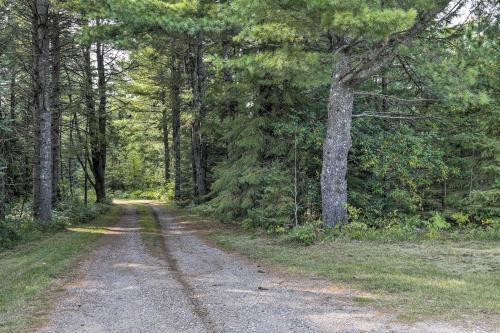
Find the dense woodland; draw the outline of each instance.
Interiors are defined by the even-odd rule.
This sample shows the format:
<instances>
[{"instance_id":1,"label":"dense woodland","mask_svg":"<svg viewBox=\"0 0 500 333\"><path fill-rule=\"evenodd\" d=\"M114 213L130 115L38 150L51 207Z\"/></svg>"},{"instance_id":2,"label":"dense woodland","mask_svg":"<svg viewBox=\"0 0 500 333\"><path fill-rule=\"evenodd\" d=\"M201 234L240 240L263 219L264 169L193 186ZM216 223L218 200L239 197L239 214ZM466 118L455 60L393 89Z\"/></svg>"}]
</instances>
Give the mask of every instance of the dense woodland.
<instances>
[{"instance_id":1,"label":"dense woodland","mask_svg":"<svg viewBox=\"0 0 500 333\"><path fill-rule=\"evenodd\" d=\"M221 220L280 233L310 225L347 226L357 229L401 228L407 230L463 228L499 229L500 214L499 51L498 3L486 0L234 0L230 1L160 0L0 0L0 221L0 234L7 234L28 220L44 226L61 218L61 212L69 206L108 202L111 197L138 196L175 200L178 205L190 205Z\"/></svg>"}]
</instances>

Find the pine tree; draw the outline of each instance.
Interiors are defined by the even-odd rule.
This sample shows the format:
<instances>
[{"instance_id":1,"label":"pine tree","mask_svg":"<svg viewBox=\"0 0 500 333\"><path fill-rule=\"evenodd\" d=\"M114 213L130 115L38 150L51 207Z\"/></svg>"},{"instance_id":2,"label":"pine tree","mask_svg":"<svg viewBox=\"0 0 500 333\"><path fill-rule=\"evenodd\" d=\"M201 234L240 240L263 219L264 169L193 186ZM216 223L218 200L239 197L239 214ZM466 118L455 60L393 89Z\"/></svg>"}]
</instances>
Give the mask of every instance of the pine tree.
<instances>
[{"instance_id":1,"label":"pine tree","mask_svg":"<svg viewBox=\"0 0 500 333\"><path fill-rule=\"evenodd\" d=\"M50 222L52 214L52 162L51 129L51 117L49 101L49 2L46 0L33 0L31 4L32 16L32 26L33 42L32 46L33 58L33 84L35 115L35 157L34 172L33 211L35 219L45 222Z\"/></svg>"}]
</instances>

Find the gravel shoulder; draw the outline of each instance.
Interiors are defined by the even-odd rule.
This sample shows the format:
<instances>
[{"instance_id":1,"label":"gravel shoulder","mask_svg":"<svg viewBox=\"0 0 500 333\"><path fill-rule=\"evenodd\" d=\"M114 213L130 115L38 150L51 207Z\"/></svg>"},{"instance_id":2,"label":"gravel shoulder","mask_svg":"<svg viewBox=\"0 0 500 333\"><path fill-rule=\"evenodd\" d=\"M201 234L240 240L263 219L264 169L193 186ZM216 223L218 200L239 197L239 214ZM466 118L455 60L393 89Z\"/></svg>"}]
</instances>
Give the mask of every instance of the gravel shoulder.
<instances>
[{"instance_id":1,"label":"gravel shoulder","mask_svg":"<svg viewBox=\"0 0 500 333\"><path fill-rule=\"evenodd\" d=\"M163 205L151 201L131 202L119 202L126 207L124 215L108 235L103 236L103 243L82 266L82 276L65 287L65 296L57 303L48 323L40 332L340 332L344 333L351 332L486 332L478 328L465 328L447 323L423 322L409 324L399 322L392 316L375 309L355 304L345 296L349 291L337 289L326 281L296 277L275 273L237 255L225 252L215 247L198 235L199 231L191 224L187 217L169 212ZM153 251L145 245L141 237L135 203L148 204L158 225L158 231L163 239L159 249Z\"/></svg>"}]
</instances>

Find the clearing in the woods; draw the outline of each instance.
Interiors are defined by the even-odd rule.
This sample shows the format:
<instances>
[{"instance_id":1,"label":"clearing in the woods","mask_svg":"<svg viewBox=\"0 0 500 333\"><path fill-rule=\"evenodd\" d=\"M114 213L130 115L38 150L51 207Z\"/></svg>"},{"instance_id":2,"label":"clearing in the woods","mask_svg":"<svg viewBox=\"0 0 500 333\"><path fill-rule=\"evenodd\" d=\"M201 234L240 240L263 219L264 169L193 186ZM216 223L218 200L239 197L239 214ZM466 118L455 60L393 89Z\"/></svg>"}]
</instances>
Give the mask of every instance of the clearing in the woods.
<instances>
[{"instance_id":1,"label":"clearing in the woods","mask_svg":"<svg viewBox=\"0 0 500 333\"><path fill-rule=\"evenodd\" d=\"M344 278L347 270L356 275L356 269L346 264L347 259L336 260L332 252L322 257L312 248L281 247L282 251L289 251L288 262L282 261L271 244L234 231L213 232L213 225L182 211L172 210L155 201L117 201L118 207L96 226L75 228L44 240L23 250L5 254L1 257L3 282L16 274L9 265L27 260L38 261L39 270L19 271L19 285L25 284L28 291L32 285L35 291L20 293L14 282L1 287L7 297L3 299L0 332L21 331L28 327L41 332L494 332L496 319L487 294L480 298L469 289L466 273L463 280L456 276L455 284L465 286L464 294L473 297L469 300L474 307L481 306L475 302L484 302L483 307L492 311L466 320L455 320L448 315L445 322L434 316L421 316L404 321L404 311L412 313L411 303L426 307L419 298L426 293L420 286L413 292L399 291L401 305L408 301L410 305L397 311L395 306L385 308L379 305L397 304L394 296L385 302L377 299L388 295L359 291L370 286L366 284L374 270L355 276L350 289ZM459 301L452 286L438 286L440 276L436 273L436 279L430 279L426 288L441 293L449 292L451 297ZM258 262L218 249L208 237L220 244L262 260ZM473 286L495 298L494 285L487 286L487 278L477 280L480 286ZM89 255L68 275L69 270L81 255L70 256L89 248ZM352 243L346 248L352 251L365 252L367 244ZM285 266L304 272L308 269L315 277L286 272ZM70 245L79 249L67 249L62 256L69 259L55 258L53 254ZM332 267L339 271L329 276L325 273L327 257ZM55 265L54 271L41 276L45 264ZM417 283L418 278L408 275L407 283L410 289ZM393 265L397 251L386 253ZM340 286L323 277L345 282ZM441 308L433 307L448 314L445 303ZM457 303L457 309L465 309L466 305ZM232 232L231 243L224 236ZM406 251L416 251L420 246L416 245ZM391 284L386 276L383 285ZM272 266L277 263L283 266L279 269ZM104 235L95 243L98 234ZM388 249L395 249L396 245L389 245ZM418 299L409 301L408 295ZM21 311L32 300L36 301ZM492 260L499 257L491 253ZM48 289L54 293L47 297ZM492 274L490 283L496 280ZM90 243L95 245L90 252ZM444 272L451 267L443 267ZM461 265L468 266L465 260ZM30 267L38 266L31 262Z\"/></svg>"}]
</instances>

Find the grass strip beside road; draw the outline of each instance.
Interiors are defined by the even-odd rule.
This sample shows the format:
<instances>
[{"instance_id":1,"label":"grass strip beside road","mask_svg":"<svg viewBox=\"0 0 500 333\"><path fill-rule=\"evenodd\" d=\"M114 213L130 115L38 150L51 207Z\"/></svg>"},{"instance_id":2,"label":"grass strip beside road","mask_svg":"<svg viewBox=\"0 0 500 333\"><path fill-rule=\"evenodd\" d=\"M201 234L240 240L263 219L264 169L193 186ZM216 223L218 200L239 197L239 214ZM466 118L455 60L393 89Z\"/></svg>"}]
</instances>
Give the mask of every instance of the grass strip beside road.
<instances>
[{"instance_id":1,"label":"grass strip beside road","mask_svg":"<svg viewBox=\"0 0 500 333\"><path fill-rule=\"evenodd\" d=\"M398 313L401 319L414 320L437 316L441 319L453 320L460 319L486 319L500 315L500 247L498 242L440 242L436 241L414 242L350 241L331 241L307 247L287 243L275 238L249 231L245 231L232 228L224 228L213 231L209 237L221 247L273 265L278 265L292 272L325 277L348 288L353 288L370 293L373 297L353 297L354 301L369 302L384 308L390 308Z\"/></svg>"},{"instance_id":2,"label":"grass strip beside road","mask_svg":"<svg viewBox=\"0 0 500 333\"><path fill-rule=\"evenodd\" d=\"M500 313L500 242L480 240L464 241L440 240L402 241L372 240L364 241L335 239L318 243L311 246L302 246L275 236L270 236L260 230L246 230L235 224L224 224L196 214L188 210L175 208L170 202L165 206L182 220L198 224L215 244L224 249L235 252L289 272L329 279L339 287L359 291L359 295L351 297L354 302L366 303L397 314L400 319L409 321L430 319L445 320L460 320L494 325L499 323Z\"/></svg>"},{"instance_id":3,"label":"grass strip beside road","mask_svg":"<svg viewBox=\"0 0 500 333\"><path fill-rule=\"evenodd\" d=\"M68 278L77 263L88 255L98 238L108 232L107 227L115 223L121 215L123 208L119 206L113 206L108 212L89 223L74 226L41 239L18 246L11 250L0 253L0 332L24 332L42 323L49 311L52 297L57 294L57 290Z\"/></svg>"}]
</instances>

